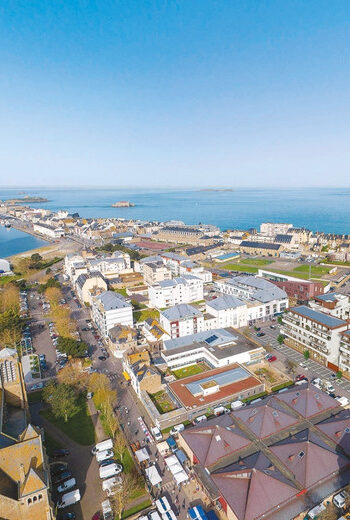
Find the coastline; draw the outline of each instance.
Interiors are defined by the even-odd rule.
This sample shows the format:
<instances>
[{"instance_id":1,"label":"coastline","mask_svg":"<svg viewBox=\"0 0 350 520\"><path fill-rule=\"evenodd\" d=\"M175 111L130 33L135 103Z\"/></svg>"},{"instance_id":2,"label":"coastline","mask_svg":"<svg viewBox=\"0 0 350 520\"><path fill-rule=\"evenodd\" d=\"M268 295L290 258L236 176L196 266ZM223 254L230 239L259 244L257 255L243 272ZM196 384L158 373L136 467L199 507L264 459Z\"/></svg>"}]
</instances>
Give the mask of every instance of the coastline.
<instances>
[{"instance_id":1,"label":"coastline","mask_svg":"<svg viewBox=\"0 0 350 520\"><path fill-rule=\"evenodd\" d=\"M46 243L42 245L43 246L30 248L20 252L9 255L2 257L10 261L14 260L16 258L23 256L29 256L37 252L43 252L47 248L49 248L52 243L48 240L40 236L36 233L30 230L22 228L17 224L11 223L11 228L31 236Z\"/></svg>"}]
</instances>

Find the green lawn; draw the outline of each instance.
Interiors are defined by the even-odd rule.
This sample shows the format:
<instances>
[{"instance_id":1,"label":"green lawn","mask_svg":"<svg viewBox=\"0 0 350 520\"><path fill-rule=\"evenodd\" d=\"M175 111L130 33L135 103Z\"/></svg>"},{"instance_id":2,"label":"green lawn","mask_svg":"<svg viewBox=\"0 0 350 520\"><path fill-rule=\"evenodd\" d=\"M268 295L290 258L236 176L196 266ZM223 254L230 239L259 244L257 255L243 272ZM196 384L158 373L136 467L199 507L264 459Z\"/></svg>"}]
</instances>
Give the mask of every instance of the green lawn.
<instances>
[{"instance_id":1,"label":"green lawn","mask_svg":"<svg viewBox=\"0 0 350 520\"><path fill-rule=\"evenodd\" d=\"M312 276L319 275L317 276L328 274L330 269L329 267L316 265L311 265L311 276ZM293 271L294 272L307 273L305 274L309 275L310 269L310 265L304 264L295 268Z\"/></svg>"},{"instance_id":2,"label":"green lawn","mask_svg":"<svg viewBox=\"0 0 350 520\"><path fill-rule=\"evenodd\" d=\"M0 276L0 286L4 286L13 281L20 279L20 277L19 275L16 275L12 276Z\"/></svg>"},{"instance_id":3,"label":"green lawn","mask_svg":"<svg viewBox=\"0 0 350 520\"><path fill-rule=\"evenodd\" d=\"M264 266L273 263L273 261L271 260L266 259L262 258L248 258L240 260L240 263L247 264L253 266Z\"/></svg>"},{"instance_id":4,"label":"green lawn","mask_svg":"<svg viewBox=\"0 0 350 520\"><path fill-rule=\"evenodd\" d=\"M232 263L227 264L220 267L227 270L228 270L244 272L251 273L256 273L258 272L258 268L245 265L243 265Z\"/></svg>"},{"instance_id":5,"label":"green lawn","mask_svg":"<svg viewBox=\"0 0 350 520\"><path fill-rule=\"evenodd\" d=\"M88 410L86 401L84 397L79 398L79 409L73 417L66 422L60 418L56 418L52 413L50 409L46 409L40 412L43 416L55 426L61 430L74 441L81 445L87 446L93 444L95 440L95 436L94 427L90 415L88 415Z\"/></svg>"},{"instance_id":6,"label":"green lawn","mask_svg":"<svg viewBox=\"0 0 350 520\"><path fill-rule=\"evenodd\" d=\"M159 311L155 309L142 309L144 310L140 310L134 311L134 317L136 321L136 322L140 322L144 321L148 318L152 318L159 319Z\"/></svg>"},{"instance_id":7,"label":"green lawn","mask_svg":"<svg viewBox=\"0 0 350 520\"><path fill-rule=\"evenodd\" d=\"M126 519L127 518L138 513L147 508L151 505L151 501L148 499L136 506L124 511L122 514L122 519Z\"/></svg>"},{"instance_id":8,"label":"green lawn","mask_svg":"<svg viewBox=\"0 0 350 520\"><path fill-rule=\"evenodd\" d=\"M192 365L176 370L172 371L172 373L176 378L177 379L182 379L182 378L194 375L199 374L209 369L208 368L204 363L198 363L193 365Z\"/></svg>"},{"instance_id":9,"label":"green lawn","mask_svg":"<svg viewBox=\"0 0 350 520\"><path fill-rule=\"evenodd\" d=\"M114 289L114 292L116 292L120 294L125 297L127 297L128 296L126 290L126 288L122 288L118 289Z\"/></svg>"}]
</instances>

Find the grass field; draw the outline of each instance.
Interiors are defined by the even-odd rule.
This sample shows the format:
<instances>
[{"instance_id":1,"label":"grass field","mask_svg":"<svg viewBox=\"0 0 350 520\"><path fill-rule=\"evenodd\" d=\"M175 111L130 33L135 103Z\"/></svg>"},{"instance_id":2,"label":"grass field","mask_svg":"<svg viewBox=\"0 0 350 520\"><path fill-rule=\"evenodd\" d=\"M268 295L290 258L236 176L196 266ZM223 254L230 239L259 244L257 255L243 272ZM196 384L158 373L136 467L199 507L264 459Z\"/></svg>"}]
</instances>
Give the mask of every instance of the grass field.
<instances>
[{"instance_id":1,"label":"grass field","mask_svg":"<svg viewBox=\"0 0 350 520\"><path fill-rule=\"evenodd\" d=\"M311 276L322 275L328 274L330 269L329 267L323 266L318 266L312 265L311 268ZM292 271L294 272L298 272L305 273L309 276L310 265L304 264L297 267Z\"/></svg>"},{"instance_id":2,"label":"grass field","mask_svg":"<svg viewBox=\"0 0 350 520\"><path fill-rule=\"evenodd\" d=\"M247 264L253 266L265 266L270 264L273 263L273 260L270 260L262 258L247 258L240 260L239 264L240 263Z\"/></svg>"},{"instance_id":3,"label":"grass field","mask_svg":"<svg viewBox=\"0 0 350 520\"><path fill-rule=\"evenodd\" d=\"M246 265L243 265L231 263L221 266L222 269L251 273L257 273L258 271L258 267L254 267Z\"/></svg>"},{"instance_id":4,"label":"grass field","mask_svg":"<svg viewBox=\"0 0 350 520\"><path fill-rule=\"evenodd\" d=\"M175 407L174 403L171 400L166 391L162 390L154 394L149 394L151 399L153 403L156 407L159 413L162 414L169 412L177 408Z\"/></svg>"},{"instance_id":5,"label":"grass field","mask_svg":"<svg viewBox=\"0 0 350 520\"><path fill-rule=\"evenodd\" d=\"M160 312L155 309L143 309L134 312L134 317L136 321L136 322L140 322L144 321L148 318L152 318L159 319L159 313Z\"/></svg>"},{"instance_id":6,"label":"grass field","mask_svg":"<svg viewBox=\"0 0 350 520\"><path fill-rule=\"evenodd\" d=\"M151 501L148 499L136 506L124 511L122 514L121 518L124 519L125 519L142 511L147 508L151 505Z\"/></svg>"},{"instance_id":7,"label":"grass field","mask_svg":"<svg viewBox=\"0 0 350 520\"><path fill-rule=\"evenodd\" d=\"M173 375L178 379L182 379L182 378L202 373L203 372L208 370L209 368L205 363L201 362L196 364L176 370L172 371Z\"/></svg>"},{"instance_id":8,"label":"grass field","mask_svg":"<svg viewBox=\"0 0 350 520\"><path fill-rule=\"evenodd\" d=\"M85 398L81 397L79 400L79 408L76 414L66 422L60 418L56 418L52 413L50 409L45 409L40 412L43 416L55 426L62 431L74 441L81 445L87 446L93 444L95 440L95 436L94 427L90 416L88 412L87 404Z\"/></svg>"}]
</instances>

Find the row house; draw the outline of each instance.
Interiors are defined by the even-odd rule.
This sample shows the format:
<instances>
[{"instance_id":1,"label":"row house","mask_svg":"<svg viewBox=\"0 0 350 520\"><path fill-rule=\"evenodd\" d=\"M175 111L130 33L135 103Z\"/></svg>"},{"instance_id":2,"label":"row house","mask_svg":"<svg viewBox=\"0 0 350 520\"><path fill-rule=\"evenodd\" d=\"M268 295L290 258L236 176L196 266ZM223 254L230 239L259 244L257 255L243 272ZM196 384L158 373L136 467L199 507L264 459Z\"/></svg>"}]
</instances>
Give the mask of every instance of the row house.
<instances>
[{"instance_id":1,"label":"row house","mask_svg":"<svg viewBox=\"0 0 350 520\"><path fill-rule=\"evenodd\" d=\"M172 339L189 335L195 334L204 330L204 317L201 311L193 306L186 304L179 304L163 311L160 314L160 324L162 327Z\"/></svg>"}]
</instances>

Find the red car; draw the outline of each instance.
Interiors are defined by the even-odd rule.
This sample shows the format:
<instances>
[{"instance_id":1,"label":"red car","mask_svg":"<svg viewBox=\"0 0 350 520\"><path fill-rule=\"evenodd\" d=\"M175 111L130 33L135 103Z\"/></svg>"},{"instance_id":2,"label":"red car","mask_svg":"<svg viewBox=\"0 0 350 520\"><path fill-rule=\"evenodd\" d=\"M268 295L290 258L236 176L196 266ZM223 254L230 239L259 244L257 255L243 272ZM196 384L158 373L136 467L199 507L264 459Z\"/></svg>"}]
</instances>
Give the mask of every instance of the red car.
<instances>
[{"instance_id":1,"label":"red car","mask_svg":"<svg viewBox=\"0 0 350 520\"><path fill-rule=\"evenodd\" d=\"M295 380L297 381L301 381L306 379L306 376L302 374L298 374L300 375L297 375Z\"/></svg>"},{"instance_id":2,"label":"red car","mask_svg":"<svg viewBox=\"0 0 350 520\"><path fill-rule=\"evenodd\" d=\"M273 362L277 360L277 357L273 355L274 356L272 356L268 358L268 362Z\"/></svg>"}]
</instances>

